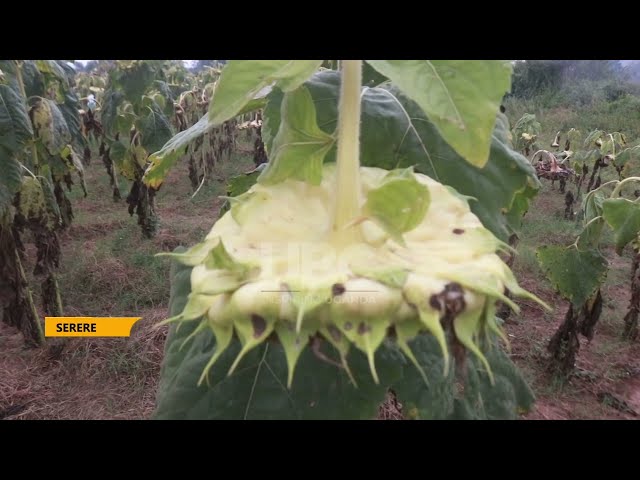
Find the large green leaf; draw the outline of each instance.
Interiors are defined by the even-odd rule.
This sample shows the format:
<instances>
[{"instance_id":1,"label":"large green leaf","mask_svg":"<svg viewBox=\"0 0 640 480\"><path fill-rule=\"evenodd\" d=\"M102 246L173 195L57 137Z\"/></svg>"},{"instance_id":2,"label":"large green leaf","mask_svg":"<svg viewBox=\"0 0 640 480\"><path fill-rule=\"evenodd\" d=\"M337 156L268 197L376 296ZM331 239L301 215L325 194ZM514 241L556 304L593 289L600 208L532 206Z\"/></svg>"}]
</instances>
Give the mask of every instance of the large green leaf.
<instances>
[{"instance_id":1,"label":"large green leaf","mask_svg":"<svg viewBox=\"0 0 640 480\"><path fill-rule=\"evenodd\" d=\"M483 167L487 162L490 154L491 136L502 97L510 90L512 68L511 61L487 60L367 60L369 64L392 81L401 91L418 104L445 140L461 156L477 167Z\"/></svg>"},{"instance_id":2,"label":"large green leaf","mask_svg":"<svg viewBox=\"0 0 640 480\"><path fill-rule=\"evenodd\" d=\"M209 119L214 124L219 124L238 115L241 110L258 92L274 83L286 92L294 90L312 75L321 64L322 60L235 60L227 63L222 72L210 104Z\"/></svg>"},{"instance_id":3,"label":"large green leaf","mask_svg":"<svg viewBox=\"0 0 640 480\"><path fill-rule=\"evenodd\" d=\"M0 149L3 148L10 152L14 152L21 148L33 135L32 127L24 100L16 94L14 90L7 85L0 85Z\"/></svg>"},{"instance_id":4,"label":"large green leaf","mask_svg":"<svg viewBox=\"0 0 640 480\"><path fill-rule=\"evenodd\" d=\"M149 152L154 152L160 150L173 135L173 130L170 121L164 114L160 106L155 101L150 100L147 105L147 113L137 123L137 128L140 132L142 136L141 141L141 145Z\"/></svg>"},{"instance_id":5,"label":"large green leaf","mask_svg":"<svg viewBox=\"0 0 640 480\"><path fill-rule=\"evenodd\" d=\"M285 118L280 123L278 132L273 141L268 166L259 179L259 183L272 184L280 182L290 177L317 185L321 183L323 159L336 141L334 137L322 131L317 125L315 107L309 91L303 86L285 94L281 107L281 113L280 118Z\"/></svg>"},{"instance_id":6,"label":"large green leaf","mask_svg":"<svg viewBox=\"0 0 640 480\"><path fill-rule=\"evenodd\" d=\"M592 250L580 251L573 245L569 247L559 246L543 246L538 248L537 253L538 262L553 285L561 295L570 301L577 307L582 306L595 292L602 284L606 277L608 263L598 250Z\"/></svg>"},{"instance_id":7,"label":"large green leaf","mask_svg":"<svg viewBox=\"0 0 640 480\"><path fill-rule=\"evenodd\" d=\"M517 222L508 215L512 208L517 208L518 213L526 211L528 202L540 185L533 168L524 156L513 150L510 144L508 126L503 114L499 114L492 137L489 161L482 169L471 165L452 149L425 115L419 106L400 92L396 87L385 85L375 88L364 88L362 95L361 165L384 168L389 170L416 166L416 170L452 187L462 194L477 199L470 204L472 210L491 231L505 242L517 226ZM337 123L337 108L340 80L340 73L333 71L323 71L315 74L305 85L313 97L316 109L318 126L329 134L334 133ZM273 149L273 139L280 126L280 110L283 94L278 88L270 94L264 113L263 138L269 156ZM334 147L326 156L325 161L335 161Z\"/></svg>"},{"instance_id":8,"label":"large green leaf","mask_svg":"<svg viewBox=\"0 0 640 480\"><path fill-rule=\"evenodd\" d=\"M638 238L640 231L640 204L634 202L623 198L611 198L603 201L602 207L604 212L602 214L604 219L609 225L613 229L616 253L620 256L624 248L628 243Z\"/></svg>"}]
</instances>

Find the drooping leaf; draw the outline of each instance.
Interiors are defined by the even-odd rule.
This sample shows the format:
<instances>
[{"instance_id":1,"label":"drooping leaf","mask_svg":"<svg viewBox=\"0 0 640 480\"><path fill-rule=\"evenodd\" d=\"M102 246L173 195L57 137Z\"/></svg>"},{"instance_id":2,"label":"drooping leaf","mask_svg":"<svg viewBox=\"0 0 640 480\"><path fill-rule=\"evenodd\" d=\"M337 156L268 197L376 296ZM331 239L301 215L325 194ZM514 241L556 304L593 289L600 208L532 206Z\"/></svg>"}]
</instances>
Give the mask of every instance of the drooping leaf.
<instances>
[{"instance_id":1,"label":"drooping leaf","mask_svg":"<svg viewBox=\"0 0 640 480\"><path fill-rule=\"evenodd\" d=\"M44 194L46 204L50 215L56 225L62 221L62 213L55 197L53 176L48 165L42 165L40 171L38 178Z\"/></svg>"},{"instance_id":2,"label":"drooping leaf","mask_svg":"<svg viewBox=\"0 0 640 480\"><path fill-rule=\"evenodd\" d=\"M602 215L603 210L602 206L605 199L604 194L598 190L590 192L584 199L583 206L585 213L585 222L588 222Z\"/></svg>"},{"instance_id":3,"label":"drooping leaf","mask_svg":"<svg viewBox=\"0 0 640 480\"><path fill-rule=\"evenodd\" d=\"M56 103L48 99L39 97L35 99L29 112L33 127L35 136L39 139L48 151L50 155L58 155L62 150L71 140L71 135L63 115Z\"/></svg>"},{"instance_id":4,"label":"drooping leaf","mask_svg":"<svg viewBox=\"0 0 640 480\"><path fill-rule=\"evenodd\" d=\"M53 231L56 227L59 219L54 213L57 208L56 204L54 208L55 200L50 190L46 195L45 190L50 187L46 182L44 177L38 177L24 176L19 193L19 201L17 205L18 211L27 220L37 223L48 230Z\"/></svg>"},{"instance_id":5,"label":"drooping leaf","mask_svg":"<svg viewBox=\"0 0 640 480\"><path fill-rule=\"evenodd\" d=\"M538 262L553 285L561 295L570 301L577 307L581 307L603 283L606 277L608 262L598 250L579 251L575 246L566 247L562 246L542 246L537 249Z\"/></svg>"},{"instance_id":6,"label":"drooping leaf","mask_svg":"<svg viewBox=\"0 0 640 480\"><path fill-rule=\"evenodd\" d=\"M530 203L538 193L538 189L536 184L534 181L530 180L524 190L519 191L515 195L511 206L505 215L507 222L507 227L510 233L519 234L522 226L524 216L528 211Z\"/></svg>"},{"instance_id":7,"label":"drooping leaf","mask_svg":"<svg viewBox=\"0 0 640 480\"><path fill-rule=\"evenodd\" d=\"M115 117L115 131L111 133L118 133L120 139L130 139L132 130L136 122L137 118L135 114L131 112L123 112Z\"/></svg>"},{"instance_id":8,"label":"drooping leaf","mask_svg":"<svg viewBox=\"0 0 640 480\"><path fill-rule=\"evenodd\" d=\"M20 188L22 180L21 168L19 162L4 148L0 148L0 219L4 216L6 210L11 204L15 194Z\"/></svg>"},{"instance_id":9,"label":"drooping leaf","mask_svg":"<svg viewBox=\"0 0 640 480\"><path fill-rule=\"evenodd\" d=\"M322 62L317 60L239 60L228 62L222 72L212 99L210 103L209 118L213 124L219 124L238 115L242 108L262 89L275 83L279 87L286 92L294 90L308 79L318 68Z\"/></svg>"},{"instance_id":10,"label":"drooping leaf","mask_svg":"<svg viewBox=\"0 0 640 480\"><path fill-rule=\"evenodd\" d=\"M22 78L25 89L25 93L27 98L35 96L45 96L45 79L43 75L37 67L35 61L31 60L25 60L22 65L21 70ZM19 87L15 89L19 92Z\"/></svg>"},{"instance_id":11,"label":"drooping leaf","mask_svg":"<svg viewBox=\"0 0 640 480\"><path fill-rule=\"evenodd\" d=\"M625 177L631 176L640 169L638 167L640 163L640 145L636 145L638 146L628 148L624 150L617 155L615 159L615 164L617 168L622 168L622 176Z\"/></svg>"},{"instance_id":12,"label":"drooping leaf","mask_svg":"<svg viewBox=\"0 0 640 480\"><path fill-rule=\"evenodd\" d=\"M588 134L582 146L586 149L592 149L597 146L596 145L596 141L601 139L604 135L605 134L603 131L599 130L596 129Z\"/></svg>"},{"instance_id":13,"label":"drooping leaf","mask_svg":"<svg viewBox=\"0 0 640 480\"><path fill-rule=\"evenodd\" d=\"M624 247L630 242L637 239L640 233L640 205L627 199L621 198L610 198L603 201L602 208L602 215L607 224L613 229L616 253L621 256Z\"/></svg>"},{"instance_id":14,"label":"drooping leaf","mask_svg":"<svg viewBox=\"0 0 640 480\"><path fill-rule=\"evenodd\" d=\"M600 151L597 149L591 149L589 150L580 150L574 153L571 159L575 165L579 166L579 169L581 169L583 164L587 164L591 168L596 159L600 157Z\"/></svg>"},{"instance_id":15,"label":"drooping leaf","mask_svg":"<svg viewBox=\"0 0 640 480\"><path fill-rule=\"evenodd\" d=\"M26 107L25 101L12 89L7 85L0 85L0 149L4 148L10 153L15 152L21 148L28 140L32 138L33 132L32 127Z\"/></svg>"},{"instance_id":16,"label":"drooping leaf","mask_svg":"<svg viewBox=\"0 0 640 480\"><path fill-rule=\"evenodd\" d=\"M110 146L109 155L112 161L119 163L123 162L129 146L120 140L111 143Z\"/></svg>"},{"instance_id":17,"label":"drooping leaf","mask_svg":"<svg viewBox=\"0 0 640 480\"><path fill-rule=\"evenodd\" d=\"M583 143L582 140L582 133L574 128L571 128L567 133L567 140L569 141L571 149L574 150L578 149L581 144Z\"/></svg>"},{"instance_id":18,"label":"drooping leaf","mask_svg":"<svg viewBox=\"0 0 640 480\"><path fill-rule=\"evenodd\" d=\"M257 181L263 184L274 184L289 178L293 178L317 185L321 183L323 159L335 142L334 138L321 130L317 125L315 106L309 92L304 86L285 94L281 106L281 120L278 131L272 143L272 150L269 155L270 159L267 167Z\"/></svg>"},{"instance_id":19,"label":"drooping leaf","mask_svg":"<svg viewBox=\"0 0 640 480\"><path fill-rule=\"evenodd\" d=\"M74 150L72 145L67 145L63 150L60 155L65 164L69 173L75 171L78 175L85 198L88 194L84 174L84 167L82 162L80 158Z\"/></svg>"},{"instance_id":20,"label":"drooping leaf","mask_svg":"<svg viewBox=\"0 0 640 480\"><path fill-rule=\"evenodd\" d=\"M174 136L163 146L161 150L154 153L149 157L150 164L145 173L143 180L145 184L153 188L159 188L170 169L178 160L182 155L186 146L213 128L206 115L195 124L186 130L180 132Z\"/></svg>"},{"instance_id":21,"label":"drooping leaf","mask_svg":"<svg viewBox=\"0 0 640 480\"><path fill-rule=\"evenodd\" d=\"M577 246L578 250L583 251L597 249L599 245L603 228L606 221L601 217L597 217L588 223L580 234L577 241Z\"/></svg>"},{"instance_id":22,"label":"drooping leaf","mask_svg":"<svg viewBox=\"0 0 640 480\"><path fill-rule=\"evenodd\" d=\"M142 95L152 86L155 80L157 70L151 62L142 60L138 60L128 64L122 63L117 71L117 76L113 82L121 88L125 98L131 103L134 104L141 102Z\"/></svg>"},{"instance_id":23,"label":"drooping leaf","mask_svg":"<svg viewBox=\"0 0 640 480\"><path fill-rule=\"evenodd\" d=\"M64 118L72 139L73 145L79 152L88 144L82 133L81 120L78 110L78 99L75 93L71 90L66 93L64 103L59 105L59 108Z\"/></svg>"},{"instance_id":24,"label":"drooping leaf","mask_svg":"<svg viewBox=\"0 0 640 480\"><path fill-rule=\"evenodd\" d=\"M53 60L36 60L35 63L36 67L42 74L56 78L60 82L61 82L66 91L69 89L68 80L67 75L64 69L59 65L57 61Z\"/></svg>"},{"instance_id":25,"label":"drooping leaf","mask_svg":"<svg viewBox=\"0 0 640 480\"><path fill-rule=\"evenodd\" d=\"M177 162L188 145L218 126L218 124L211 120L209 115L204 115L199 121L186 130L180 132L170 139L160 150L153 153L150 157L151 164L147 170L143 179L146 184L153 188L158 188L162 183L172 166ZM266 96L271 92L272 88L268 86L261 89L238 111L236 115L240 115L263 107L266 103Z\"/></svg>"},{"instance_id":26,"label":"drooping leaf","mask_svg":"<svg viewBox=\"0 0 640 480\"><path fill-rule=\"evenodd\" d=\"M118 108L124 100L124 96L121 90L110 88L105 92L102 104L101 115L101 121L104 128L107 133L112 136L114 135L117 129L116 122L118 115Z\"/></svg>"},{"instance_id":27,"label":"drooping leaf","mask_svg":"<svg viewBox=\"0 0 640 480\"><path fill-rule=\"evenodd\" d=\"M166 100L165 106L163 107L163 111L166 115L170 115L173 113L174 109L173 103L177 100L169 85L167 82L159 80L155 80L154 85L160 93Z\"/></svg>"},{"instance_id":28,"label":"drooping leaf","mask_svg":"<svg viewBox=\"0 0 640 480\"><path fill-rule=\"evenodd\" d=\"M155 101L151 100L147 105L147 109L146 114L138 121L136 126L141 134L141 144L148 152L154 152L159 150L170 140L173 135L173 130L169 119L165 116L160 107Z\"/></svg>"},{"instance_id":29,"label":"drooping leaf","mask_svg":"<svg viewBox=\"0 0 640 480\"><path fill-rule=\"evenodd\" d=\"M373 67L388 78L408 97L417 103L448 144L462 157L475 166L482 168L488 161L491 145L491 137L502 97L510 90L512 67L510 61L488 60L367 60Z\"/></svg>"}]
</instances>

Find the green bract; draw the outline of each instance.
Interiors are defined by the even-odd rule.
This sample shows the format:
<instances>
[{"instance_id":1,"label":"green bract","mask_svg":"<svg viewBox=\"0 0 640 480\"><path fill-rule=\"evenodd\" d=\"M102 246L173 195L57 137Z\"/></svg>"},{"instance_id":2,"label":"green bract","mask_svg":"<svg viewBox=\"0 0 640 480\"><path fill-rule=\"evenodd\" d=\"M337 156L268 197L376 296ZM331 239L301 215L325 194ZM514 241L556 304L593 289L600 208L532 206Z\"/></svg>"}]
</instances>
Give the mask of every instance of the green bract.
<instances>
[{"instance_id":1,"label":"green bract","mask_svg":"<svg viewBox=\"0 0 640 480\"><path fill-rule=\"evenodd\" d=\"M183 253L171 255L185 265L193 266L189 299L182 313L168 321L202 321L201 328L211 328L216 338L216 348L200 381L228 346L235 333L243 347L228 373L234 372L247 352L273 336L278 338L286 354L291 385L297 359L312 337L320 337L331 344L340 352L342 367L349 373L346 357L350 348L355 347L367 355L372 376L377 381L374 353L386 337L391 336L411 361L421 370L408 345L420 332L428 332L436 338L444 357L447 370L450 343L462 344L477 356L491 372L477 343L492 331L504 337L495 319L495 301L501 299L517 310L517 306L503 295L506 288L519 295L527 295L517 284L509 269L495 252L506 246L484 228L463 199L441 184L424 175L408 173L422 189L420 196L430 200L429 208L417 225L404 233L402 242L397 241L374 217L364 217L346 228L355 230L357 241L345 243L333 230L331 221L336 195L335 164L326 164L323 170L322 183L317 186L292 179L273 185L257 184L235 201L231 209L214 225L204 242ZM388 180L390 173L382 169L361 167L361 207L365 206ZM405 177L408 172L392 172L392 177Z\"/></svg>"}]
</instances>

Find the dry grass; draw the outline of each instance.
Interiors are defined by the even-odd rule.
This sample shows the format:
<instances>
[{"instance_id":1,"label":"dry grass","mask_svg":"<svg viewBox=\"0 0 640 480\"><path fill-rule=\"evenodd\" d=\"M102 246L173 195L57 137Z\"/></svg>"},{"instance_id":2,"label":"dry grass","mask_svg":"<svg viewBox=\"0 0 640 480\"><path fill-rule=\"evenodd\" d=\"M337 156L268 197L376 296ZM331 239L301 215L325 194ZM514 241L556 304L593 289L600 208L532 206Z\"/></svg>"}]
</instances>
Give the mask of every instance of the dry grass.
<instances>
[{"instance_id":1,"label":"dry grass","mask_svg":"<svg viewBox=\"0 0 640 480\"><path fill-rule=\"evenodd\" d=\"M387 392L385 401L379 407L377 419L380 420L404 420L404 417L402 413L402 404L398 401L394 392L392 391Z\"/></svg>"},{"instance_id":2,"label":"dry grass","mask_svg":"<svg viewBox=\"0 0 640 480\"><path fill-rule=\"evenodd\" d=\"M0 335L4 340L3 353L0 357L0 417L16 419L133 419L148 418L153 412L155 400L155 391L166 335L166 329L155 329L150 327L166 316L166 311L162 310L143 312L144 318L135 325L131 337L120 339L69 339L61 349L61 343L53 343L46 348L34 350L22 350L22 338L18 332L5 325L0 326Z\"/></svg>"}]
</instances>

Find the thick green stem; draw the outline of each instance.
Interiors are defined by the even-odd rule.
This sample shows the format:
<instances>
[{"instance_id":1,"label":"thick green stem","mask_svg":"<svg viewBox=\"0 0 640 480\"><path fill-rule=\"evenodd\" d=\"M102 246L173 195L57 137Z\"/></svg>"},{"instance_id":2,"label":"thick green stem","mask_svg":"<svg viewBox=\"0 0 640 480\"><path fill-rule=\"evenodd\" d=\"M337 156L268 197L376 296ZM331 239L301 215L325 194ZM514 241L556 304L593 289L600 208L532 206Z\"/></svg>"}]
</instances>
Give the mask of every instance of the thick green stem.
<instances>
[{"instance_id":1,"label":"thick green stem","mask_svg":"<svg viewBox=\"0 0 640 480\"><path fill-rule=\"evenodd\" d=\"M58 316L63 316L63 309L60 291L57 279L54 273L51 273L52 276L55 293L56 307L58 311Z\"/></svg>"},{"instance_id":2,"label":"thick green stem","mask_svg":"<svg viewBox=\"0 0 640 480\"><path fill-rule=\"evenodd\" d=\"M360 174L359 170L361 105L362 60L343 60L342 65L342 76L339 107L339 112L337 150L337 186L336 203L334 215L334 230L338 232L343 231L344 238L355 240L357 230L346 226L360 215Z\"/></svg>"},{"instance_id":3,"label":"thick green stem","mask_svg":"<svg viewBox=\"0 0 640 480\"><path fill-rule=\"evenodd\" d=\"M19 254L17 249L14 249L14 257L20 278L20 282L25 286L26 300L29 308L29 312L26 315L31 324L31 328L35 327L36 337L32 339L40 345L45 343L44 333L42 327L32 294L31 289L29 288L25 272L21 262Z\"/></svg>"}]
</instances>

